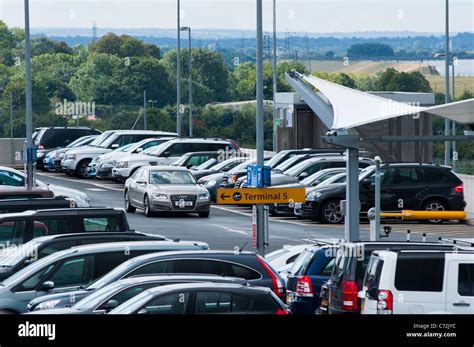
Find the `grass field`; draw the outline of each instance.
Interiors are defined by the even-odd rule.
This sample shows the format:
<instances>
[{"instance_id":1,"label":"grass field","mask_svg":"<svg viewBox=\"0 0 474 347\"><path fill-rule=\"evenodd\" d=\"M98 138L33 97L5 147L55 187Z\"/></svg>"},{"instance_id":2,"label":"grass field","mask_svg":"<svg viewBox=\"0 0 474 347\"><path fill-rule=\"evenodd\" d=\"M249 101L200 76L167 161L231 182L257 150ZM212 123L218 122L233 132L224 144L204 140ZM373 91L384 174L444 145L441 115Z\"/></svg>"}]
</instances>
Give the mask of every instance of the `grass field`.
<instances>
[{"instance_id":1,"label":"grass field","mask_svg":"<svg viewBox=\"0 0 474 347\"><path fill-rule=\"evenodd\" d=\"M305 65L313 72L318 71L331 73L333 72L356 73L371 75L381 71L384 71L388 68L394 68L399 71L408 72L424 70L426 68L426 64L409 62L386 62L364 61L347 61L345 64L343 61L327 60L313 60L311 61L300 61Z\"/></svg>"},{"instance_id":2,"label":"grass field","mask_svg":"<svg viewBox=\"0 0 474 347\"><path fill-rule=\"evenodd\" d=\"M474 77L455 77L455 89L456 97L463 93L464 90L468 90L474 93ZM432 87L433 91L437 92L444 93L445 88L444 87L444 77L440 76L425 76L430 83L431 87ZM450 81L450 89L451 85L452 81Z\"/></svg>"}]
</instances>

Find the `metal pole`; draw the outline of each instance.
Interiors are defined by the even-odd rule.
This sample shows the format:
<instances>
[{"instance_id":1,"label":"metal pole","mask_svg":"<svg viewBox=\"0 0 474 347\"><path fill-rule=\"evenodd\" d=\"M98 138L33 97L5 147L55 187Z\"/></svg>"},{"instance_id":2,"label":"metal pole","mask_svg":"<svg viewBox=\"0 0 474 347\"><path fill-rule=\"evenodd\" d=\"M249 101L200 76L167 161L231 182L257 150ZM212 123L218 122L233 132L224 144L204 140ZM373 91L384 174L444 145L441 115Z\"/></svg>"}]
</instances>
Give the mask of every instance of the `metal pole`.
<instances>
[{"instance_id":1,"label":"metal pole","mask_svg":"<svg viewBox=\"0 0 474 347\"><path fill-rule=\"evenodd\" d=\"M189 37L189 76L188 80L189 86L189 137L193 137L193 122L192 103L193 103L192 98L193 89L192 84L192 48L191 31L191 27L188 27Z\"/></svg>"},{"instance_id":2,"label":"metal pole","mask_svg":"<svg viewBox=\"0 0 474 347\"><path fill-rule=\"evenodd\" d=\"M147 105L146 94L146 90L144 90L143 95L144 114L144 130L147 130Z\"/></svg>"},{"instance_id":3,"label":"metal pole","mask_svg":"<svg viewBox=\"0 0 474 347\"><path fill-rule=\"evenodd\" d=\"M26 71L25 75L26 81L25 92L26 100L26 140L27 162L26 168L27 172L27 180L26 178L27 189L31 189L33 186L33 154L32 131L32 101L31 78L30 62L31 58L30 49L30 35L29 12L29 0L24 0L25 32L25 65Z\"/></svg>"},{"instance_id":4,"label":"metal pole","mask_svg":"<svg viewBox=\"0 0 474 347\"><path fill-rule=\"evenodd\" d=\"M13 138L13 95L11 91L9 94L10 101L9 99L9 107L10 127L10 137L11 155L11 163L14 164L15 162Z\"/></svg>"},{"instance_id":5,"label":"metal pole","mask_svg":"<svg viewBox=\"0 0 474 347\"><path fill-rule=\"evenodd\" d=\"M180 61L180 32L181 28L180 23L180 0L177 0L177 64L176 71L177 77L176 75L177 81L177 131L176 131L179 137L181 134L181 116L180 112L181 98L181 93L180 78L181 74Z\"/></svg>"},{"instance_id":6,"label":"metal pole","mask_svg":"<svg viewBox=\"0 0 474 347\"><path fill-rule=\"evenodd\" d=\"M263 156L264 158L264 131L263 120L264 116L263 93L263 66L262 27L262 0L257 0L256 3L257 24L256 37L256 94L256 135L257 165L263 167L264 163ZM264 205L258 203L257 208L257 248L258 252L261 256L265 256L265 234Z\"/></svg>"},{"instance_id":7,"label":"metal pole","mask_svg":"<svg viewBox=\"0 0 474 347\"><path fill-rule=\"evenodd\" d=\"M456 172L456 168L458 159L458 154L456 148L456 143L454 140L452 143L453 158L452 167L453 172ZM454 58L452 61L452 99L455 100L455 75ZM456 122L452 120L452 135L455 136L456 134Z\"/></svg>"},{"instance_id":8,"label":"metal pole","mask_svg":"<svg viewBox=\"0 0 474 347\"><path fill-rule=\"evenodd\" d=\"M273 81L273 151L277 152L278 148L278 128L276 123L277 117L276 99L277 87L277 46L276 23L276 0L273 0L273 52L272 59Z\"/></svg>"},{"instance_id":9,"label":"metal pole","mask_svg":"<svg viewBox=\"0 0 474 347\"><path fill-rule=\"evenodd\" d=\"M371 240L376 241L380 239L380 223L381 201L381 184L380 167L381 161L380 157L377 156L375 159L376 166L375 169L375 231L376 229L375 235L371 236Z\"/></svg>"},{"instance_id":10,"label":"metal pole","mask_svg":"<svg viewBox=\"0 0 474 347\"><path fill-rule=\"evenodd\" d=\"M358 241L359 239L359 213L360 208L358 171L359 167L358 149L354 148L347 148L346 155L347 155L346 174L346 181L347 185L346 190L345 223L344 227L345 233L345 240L349 242Z\"/></svg>"},{"instance_id":11,"label":"metal pole","mask_svg":"<svg viewBox=\"0 0 474 347\"><path fill-rule=\"evenodd\" d=\"M445 0L445 103L450 103L449 92L449 0ZM449 165L450 159L450 141L445 141L444 165ZM450 132L450 121L447 119L445 119L445 135L448 136Z\"/></svg>"}]
</instances>

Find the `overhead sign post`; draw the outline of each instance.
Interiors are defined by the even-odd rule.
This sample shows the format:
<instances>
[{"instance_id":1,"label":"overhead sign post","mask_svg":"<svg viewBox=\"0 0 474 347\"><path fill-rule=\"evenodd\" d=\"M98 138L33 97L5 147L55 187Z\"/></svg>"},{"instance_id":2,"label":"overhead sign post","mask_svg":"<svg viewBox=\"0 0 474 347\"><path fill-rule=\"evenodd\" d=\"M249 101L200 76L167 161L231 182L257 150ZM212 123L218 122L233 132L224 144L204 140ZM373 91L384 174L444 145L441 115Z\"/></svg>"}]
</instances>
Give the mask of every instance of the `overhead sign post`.
<instances>
[{"instance_id":1,"label":"overhead sign post","mask_svg":"<svg viewBox=\"0 0 474 347\"><path fill-rule=\"evenodd\" d=\"M251 205L266 204L300 202L305 202L306 194L305 188L242 188L240 189L219 189L217 193L217 204L240 204Z\"/></svg>"}]
</instances>

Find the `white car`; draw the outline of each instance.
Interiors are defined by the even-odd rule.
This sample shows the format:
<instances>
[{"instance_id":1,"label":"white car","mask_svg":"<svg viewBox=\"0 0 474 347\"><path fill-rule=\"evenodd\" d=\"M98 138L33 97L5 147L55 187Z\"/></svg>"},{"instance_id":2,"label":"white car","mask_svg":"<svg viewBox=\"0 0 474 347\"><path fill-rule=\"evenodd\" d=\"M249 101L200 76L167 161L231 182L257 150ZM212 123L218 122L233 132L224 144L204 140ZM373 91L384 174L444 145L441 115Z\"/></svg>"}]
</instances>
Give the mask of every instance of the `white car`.
<instances>
[{"instance_id":1,"label":"white car","mask_svg":"<svg viewBox=\"0 0 474 347\"><path fill-rule=\"evenodd\" d=\"M53 192L55 197L60 196L74 202L77 207L89 207L91 206L89 197L84 193L75 189L67 188L62 186L47 184L37 179L36 178L35 183L38 187L40 187L48 189ZM13 186L24 186L25 184L26 175L23 172L7 167L0 166L0 185Z\"/></svg>"},{"instance_id":2,"label":"white car","mask_svg":"<svg viewBox=\"0 0 474 347\"><path fill-rule=\"evenodd\" d=\"M299 245L284 245L282 248L270 253L265 256L266 259L270 264L274 268L279 272L283 272L289 270L296 259L305 249L312 246L311 244L301 244Z\"/></svg>"},{"instance_id":3,"label":"white car","mask_svg":"<svg viewBox=\"0 0 474 347\"><path fill-rule=\"evenodd\" d=\"M378 251L373 252L368 264L362 288L358 295L361 300L361 314L474 314L474 248L459 249L453 251L427 250Z\"/></svg>"},{"instance_id":4,"label":"white car","mask_svg":"<svg viewBox=\"0 0 474 347\"><path fill-rule=\"evenodd\" d=\"M112 171L114 178L123 182L128 178L139 168L143 166L170 165L186 153L190 152L221 151L225 154L227 152L236 152L240 150L236 144L232 140L212 139L186 138L188 139L176 139L168 141L160 145L147 150L139 154L129 154L117 161L115 166Z\"/></svg>"},{"instance_id":5,"label":"white car","mask_svg":"<svg viewBox=\"0 0 474 347\"><path fill-rule=\"evenodd\" d=\"M108 135L106 139L99 143L92 146L88 146L72 149L66 152L65 157L61 164L63 170L80 178L85 178L88 176L87 169L90 162L96 157L103 154L108 153L122 146L140 141L146 138L157 137L168 137L177 136L177 134L168 132L145 130L118 130Z\"/></svg>"},{"instance_id":6,"label":"white car","mask_svg":"<svg viewBox=\"0 0 474 347\"><path fill-rule=\"evenodd\" d=\"M142 152L150 148L155 147L164 142L174 139L174 137L163 137L159 138L148 138L141 141L124 146L120 148L109 153L104 154L100 155L91 161L89 165L89 175L95 176L96 178L103 179L113 178L112 175L112 169L115 165L116 161L121 159L128 154L137 154Z\"/></svg>"}]
</instances>

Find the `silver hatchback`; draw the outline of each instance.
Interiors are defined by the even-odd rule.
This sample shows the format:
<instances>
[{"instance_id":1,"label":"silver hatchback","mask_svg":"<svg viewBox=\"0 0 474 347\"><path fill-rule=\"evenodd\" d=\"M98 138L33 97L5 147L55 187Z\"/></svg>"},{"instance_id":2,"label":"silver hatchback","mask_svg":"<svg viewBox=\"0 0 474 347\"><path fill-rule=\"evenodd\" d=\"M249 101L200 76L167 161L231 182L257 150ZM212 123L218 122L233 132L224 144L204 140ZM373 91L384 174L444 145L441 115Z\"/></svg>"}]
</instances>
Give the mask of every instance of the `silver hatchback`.
<instances>
[{"instance_id":1,"label":"silver hatchback","mask_svg":"<svg viewBox=\"0 0 474 347\"><path fill-rule=\"evenodd\" d=\"M135 212L137 208L142 209L148 218L158 212L169 212L198 213L200 217L205 218L209 216L210 210L210 196L208 190L198 184L191 171L183 167L169 166L145 166L137 170L125 183L124 197L125 209L131 213Z\"/></svg>"}]
</instances>

